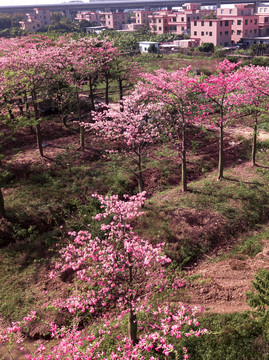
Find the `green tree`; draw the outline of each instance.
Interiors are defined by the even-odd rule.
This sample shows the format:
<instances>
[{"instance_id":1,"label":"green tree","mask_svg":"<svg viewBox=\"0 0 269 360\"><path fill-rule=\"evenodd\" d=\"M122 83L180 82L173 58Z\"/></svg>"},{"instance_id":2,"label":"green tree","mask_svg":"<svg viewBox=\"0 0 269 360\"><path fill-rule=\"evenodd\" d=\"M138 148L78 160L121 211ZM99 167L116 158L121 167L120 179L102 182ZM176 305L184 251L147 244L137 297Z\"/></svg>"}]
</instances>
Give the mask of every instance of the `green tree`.
<instances>
[{"instance_id":1,"label":"green tree","mask_svg":"<svg viewBox=\"0 0 269 360\"><path fill-rule=\"evenodd\" d=\"M213 52L214 52L214 45L213 43L205 42L207 43L202 43L202 45L198 47L198 50L202 52L208 52L206 53Z\"/></svg>"},{"instance_id":2,"label":"green tree","mask_svg":"<svg viewBox=\"0 0 269 360\"><path fill-rule=\"evenodd\" d=\"M254 277L255 279L252 283L254 290L246 293L247 298L247 302L250 306L256 310L258 315L263 317L269 314L269 270L260 268Z\"/></svg>"}]
</instances>

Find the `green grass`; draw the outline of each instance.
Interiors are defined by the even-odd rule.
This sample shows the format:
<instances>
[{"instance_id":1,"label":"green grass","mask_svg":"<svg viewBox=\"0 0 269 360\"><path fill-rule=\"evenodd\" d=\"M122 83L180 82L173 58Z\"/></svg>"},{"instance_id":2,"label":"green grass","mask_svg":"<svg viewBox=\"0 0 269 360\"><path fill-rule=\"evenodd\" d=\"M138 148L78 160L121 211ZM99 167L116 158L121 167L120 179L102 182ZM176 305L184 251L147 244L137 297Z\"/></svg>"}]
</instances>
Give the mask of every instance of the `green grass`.
<instances>
[{"instance_id":1,"label":"green grass","mask_svg":"<svg viewBox=\"0 0 269 360\"><path fill-rule=\"evenodd\" d=\"M268 218L269 210L269 197L268 174L261 168L251 169L253 176L250 181L240 181L240 177L236 176L236 167L226 170L226 180L220 181L215 180L216 174L212 173L205 178L190 183L188 192L182 193L179 187L160 192L149 200L146 205L146 214L140 224L141 232L156 242L163 241L168 242L168 255L180 262L182 266L200 256L224 239L253 228L257 224L264 222ZM184 220L184 215L189 216L191 210L191 222L204 226L203 217L205 213L212 223L212 231L201 233L199 238L194 238L192 225ZM255 238L242 245L240 252L254 254L260 251L260 246ZM183 213L183 219L179 216L178 212Z\"/></svg>"},{"instance_id":2,"label":"green grass","mask_svg":"<svg viewBox=\"0 0 269 360\"><path fill-rule=\"evenodd\" d=\"M205 314L201 319L200 326L208 329L210 334L202 336L198 338L193 337L187 338L183 338L180 342L180 346L186 346L189 350L190 359L201 360L227 360L264 360L268 359L268 355L269 347L267 329L268 324L257 321L252 317L250 313L237 313L233 314L225 314L213 315Z\"/></svg>"}]
</instances>

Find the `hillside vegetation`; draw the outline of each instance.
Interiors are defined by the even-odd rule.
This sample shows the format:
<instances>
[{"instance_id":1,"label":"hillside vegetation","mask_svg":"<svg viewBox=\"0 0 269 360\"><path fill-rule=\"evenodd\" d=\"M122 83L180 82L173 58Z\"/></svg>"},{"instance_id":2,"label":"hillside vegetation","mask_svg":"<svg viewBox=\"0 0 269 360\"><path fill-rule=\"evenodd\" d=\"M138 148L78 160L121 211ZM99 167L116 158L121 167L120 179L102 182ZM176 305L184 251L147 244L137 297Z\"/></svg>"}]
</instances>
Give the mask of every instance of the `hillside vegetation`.
<instances>
[{"instance_id":1,"label":"hillside vegetation","mask_svg":"<svg viewBox=\"0 0 269 360\"><path fill-rule=\"evenodd\" d=\"M5 213L0 222L0 339L4 345L0 350L0 359L25 359L25 353L35 352L34 342L38 343L40 354L36 353L31 359L56 359L55 347L66 342L58 351L62 359L68 359L79 352L81 360L86 352L89 359L104 353L110 359L131 359L135 356L140 359L267 359L269 351L268 316L266 270L268 270L269 242L268 222L269 208L269 134L266 130L267 119L261 100L258 109L253 103L238 113L233 109L234 123L228 109L220 122L216 121L220 111L212 106L199 116L199 121L189 121L184 134L180 124L176 136L166 123L157 123L158 119L173 121L176 113L183 118L196 111L201 92L187 99L187 112L177 109L178 103L171 94L167 95L165 107L158 101L159 89L151 88L150 97L143 86L131 97L92 118L87 109L92 107L89 84L84 84L78 89L83 98L65 120L56 114L45 115L31 123L18 116L17 105L8 100L1 114L9 120L1 125L2 138L1 183ZM119 266L129 271L136 265L127 254L137 255L138 273L133 273L125 284L119 275L106 278L107 265L100 273L100 266L109 258L125 257L123 250L128 239L130 248L126 253L127 260ZM37 311L37 319L27 318L27 325L23 327L24 349L20 352L20 345L11 346L3 334L12 321L19 321L33 310ZM130 120L133 98L137 99L139 137L132 133L139 150L128 141L131 131L126 135L124 125ZM260 274L264 287L260 302L244 292L253 290L251 282L260 267L266 272ZM265 128L260 140L258 136L254 158L252 136L254 110L260 114L263 121L256 126ZM165 67L173 74L177 64L170 65L171 58L155 58L149 71ZM76 305L76 297L89 292L96 297L94 304L85 302L86 312ZM195 66L208 66L208 77L199 77L199 84L216 76L216 59ZM105 74L95 90L100 104L104 107L105 89ZM219 129L223 126L223 164L220 172L219 151ZM41 124L42 141L37 144L33 128ZM182 171L183 137L186 145L186 173ZM216 126L204 126L203 117L212 116ZM55 323L56 340L51 341L51 322ZM90 124L83 131L76 121L82 120ZM88 271L94 273L98 281L91 283ZM112 135L106 133L107 129L114 128L117 120L118 127ZM157 81L153 72L143 81ZM91 243L101 248L91 249L93 256L88 253ZM104 256L103 260L94 267L97 256ZM49 276L56 266L59 276ZM150 140L144 132L146 125L150 130ZM142 102L151 105L144 113ZM82 269L86 270L82 278L77 277ZM159 72L159 78L167 76L167 72ZM59 252L61 248L64 255L61 263ZM118 262L114 261L114 271L118 270ZM195 306L206 307L204 311L197 310ZM66 350L71 343L73 353ZM78 250L67 252L76 245ZM81 247L85 256L78 255ZM204 109L210 101L203 101ZM156 121L156 129L149 128ZM101 127L104 116L106 127ZM108 207L111 200L116 206ZM118 111L123 103L124 111ZM40 157L40 145L44 153ZM62 301L54 304L60 296ZM168 85L162 89L164 95ZM29 111L34 112L34 105Z\"/></svg>"}]
</instances>

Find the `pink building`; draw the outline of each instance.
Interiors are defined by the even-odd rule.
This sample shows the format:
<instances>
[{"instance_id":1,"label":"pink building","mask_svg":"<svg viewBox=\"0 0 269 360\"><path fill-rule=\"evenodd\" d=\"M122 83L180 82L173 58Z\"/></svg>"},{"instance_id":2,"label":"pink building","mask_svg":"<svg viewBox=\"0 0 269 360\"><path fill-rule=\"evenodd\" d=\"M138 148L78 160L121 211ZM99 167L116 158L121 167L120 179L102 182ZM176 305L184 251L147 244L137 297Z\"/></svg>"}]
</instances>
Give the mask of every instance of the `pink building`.
<instances>
[{"instance_id":1,"label":"pink building","mask_svg":"<svg viewBox=\"0 0 269 360\"><path fill-rule=\"evenodd\" d=\"M25 21L21 21L20 23L23 30L32 31L34 32L46 26L51 24L50 10L48 9L42 9L34 8L34 13L30 13L26 14L27 18Z\"/></svg>"},{"instance_id":2,"label":"pink building","mask_svg":"<svg viewBox=\"0 0 269 360\"><path fill-rule=\"evenodd\" d=\"M174 33L181 34L188 31L189 33L191 26L191 21L200 19L204 16L212 12L211 10L201 10L201 3L185 3L182 7L183 9L179 11L159 11L154 13L149 17L150 21L149 25L152 32L159 34L162 34L168 32Z\"/></svg>"},{"instance_id":3,"label":"pink building","mask_svg":"<svg viewBox=\"0 0 269 360\"><path fill-rule=\"evenodd\" d=\"M149 15L152 15L153 13L153 11L137 10L132 12L135 14L131 18L135 24L145 24L145 25L149 24Z\"/></svg>"},{"instance_id":4,"label":"pink building","mask_svg":"<svg viewBox=\"0 0 269 360\"><path fill-rule=\"evenodd\" d=\"M259 20L259 36L269 36L269 6L264 4L265 5L258 6L256 15L258 16Z\"/></svg>"},{"instance_id":5,"label":"pink building","mask_svg":"<svg viewBox=\"0 0 269 360\"><path fill-rule=\"evenodd\" d=\"M127 14L125 13L121 13L103 12L105 13L100 13L100 23L110 29L121 30L123 25L127 23Z\"/></svg>"},{"instance_id":6,"label":"pink building","mask_svg":"<svg viewBox=\"0 0 269 360\"><path fill-rule=\"evenodd\" d=\"M258 36L259 30L259 17L254 14L254 5L248 4L239 4L232 8L217 9L217 17L223 20L232 20L232 43L236 43L240 41L244 37Z\"/></svg>"},{"instance_id":7,"label":"pink building","mask_svg":"<svg viewBox=\"0 0 269 360\"><path fill-rule=\"evenodd\" d=\"M80 12L79 11L76 15L75 20L79 21L86 20L89 22L94 23L99 23L100 21L100 14L96 12L84 11Z\"/></svg>"},{"instance_id":8,"label":"pink building","mask_svg":"<svg viewBox=\"0 0 269 360\"><path fill-rule=\"evenodd\" d=\"M153 14L148 16L149 20L149 25L151 32L155 33L156 34L161 34L168 33L169 31L169 25L168 23L169 19L169 15L171 15L173 13L169 10L164 10L153 13Z\"/></svg>"},{"instance_id":9,"label":"pink building","mask_svg":"<svg viewBox=\"0 0 269 360\"><path fill-rule=\"evenodd\" d=\"M195 20L191 21L191 38L200 39L200 43L213 43L214 45L231 46L232 24L232 20L210 19L203 20Z\"/></svg>"}]
</instances>

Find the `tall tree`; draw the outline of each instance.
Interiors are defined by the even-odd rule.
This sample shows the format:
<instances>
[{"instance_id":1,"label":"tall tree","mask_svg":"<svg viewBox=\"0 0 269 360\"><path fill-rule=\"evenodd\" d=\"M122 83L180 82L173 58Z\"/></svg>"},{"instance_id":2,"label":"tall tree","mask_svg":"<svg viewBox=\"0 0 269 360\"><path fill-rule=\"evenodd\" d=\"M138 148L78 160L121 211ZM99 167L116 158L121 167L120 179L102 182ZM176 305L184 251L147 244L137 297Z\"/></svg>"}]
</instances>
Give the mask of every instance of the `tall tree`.
<instances>
[{"instance_id":1,"label":"tall tree","mask_svg":"<svg viewBox=\"0 0 269 360\"><path fill-rule=\"evenodd\" d=\"M144 102L150 106L152 115L151 118L153 122L158 118L164 133L176 144L182 164L182 192L187 191L187 160L186 162L187 146L186 138L189 125L198 121L199 107L199 103L197 95L197 84L198 78L193 78L190 67L184 69L180 69L171 73L162 69L157 71L153 74L141 74L145 81L138 84L135 91L138 101Z\"/></svg>"},{"instance_id":2,"label":"tall tree","mask_svg":"<svg viewBox=\"0 0 269 360\"><path fill-rule=\"evenodd\" d=\"M238 74L239 74L241 78L240 85L240 90L237 95L236 98L239 104L241 104L238 110L242 110L244 115L246 116L247 122L253 129L252 154L252 163L254 167L256 164L256 151L257 147L258 127L261 123L268 122L269 120L268 113L269 93L268 89L267 84L269 80L269 70L265 67L246 66L238 70Z\"/></svg>"},{"instance_id":3,"label":"tall tree","mask_svg":"<svg viewBox=\"0 0 269 360\"><path fill-rule=\"evenodd\" d=\"M234 118L236 108L238 105L234 100L233 94L238 87L240 78L237 72L232 72L239 64L230 63L226 58L224 61L220 63L218 67L219 71L218 75L212 75L203 79L203 81L199 84L200 88L204 94L206 101L204 105L204 116L207 120L210 118L212 123L219 128L219 151L218 174L218 179L222 179L224 170L224 129Z\"/></svg>"},{"instance_id":4,"label":"tall tree","mask_svg":"<svg viewBox=\"0 0 269 360\"><path fill-rule=\"evenodd\" d=\"M110 108L104 113L96 113L94 117L94 123L85 125L90 129L94 129L96 133L104 137L109 140L116 141L122 141L126 148L127 153L133 160L135 164L135 170L131 169L138 181L138 191L140 192L144 190L143 175L143 159L149 146L159 138L159 130L156 123L149 121L148 110L146 106L139 106L133 93L131 95L123 100L120 105L120 110L116 110L115 108Z\"/></svg>"}]
</instances>

